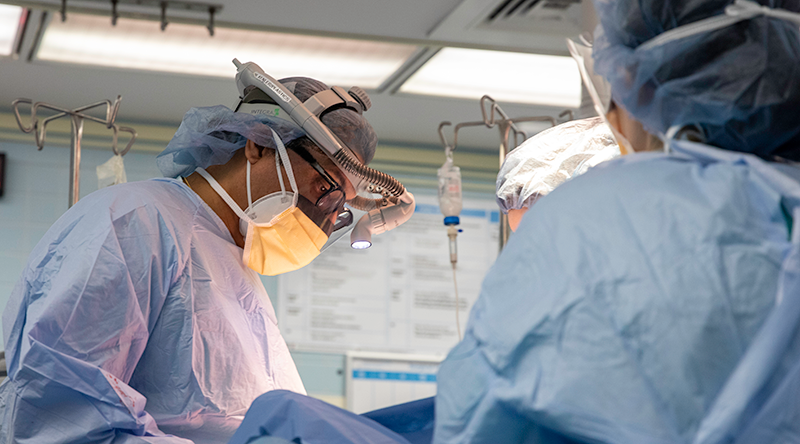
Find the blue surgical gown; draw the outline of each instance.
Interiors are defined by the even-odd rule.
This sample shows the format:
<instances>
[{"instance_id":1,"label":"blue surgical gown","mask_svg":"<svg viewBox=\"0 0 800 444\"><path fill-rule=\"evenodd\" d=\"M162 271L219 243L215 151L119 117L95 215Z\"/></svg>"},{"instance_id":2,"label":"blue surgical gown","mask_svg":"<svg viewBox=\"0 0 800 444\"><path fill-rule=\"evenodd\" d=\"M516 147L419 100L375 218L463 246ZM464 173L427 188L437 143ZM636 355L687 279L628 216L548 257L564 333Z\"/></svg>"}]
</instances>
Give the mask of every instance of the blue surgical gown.
<instances>
[{"instance_id":1,"label":"blue surgical gown","mask_svg":"<svg viewBox=\"0 0 800 444\"><path fill-rule=\"evenodd\" d=\"M288 391L276 390L263 394L253 402L241 425L228 444L248 444L261 437L274 437L293 442L309 444L430 444L432 439L434 412L434 402L432 398L413 401L357 415L319 400Z\"/></svg>"},{"instance_id":2,"label":"blue surgical gown","mask_svg":"<svg viewBox=\"0 0 800 444\"><path fill-rule=\"evenodd\" d=\"M464 340L451 351L439 370L434 443L685 443L706 444L717 443L762 444L800 441L800 237L794 228L800 220L800 185L795 168L780 169L751 155L729 152L690 142L672 142L673 154L642 153L608 162L559 187L530 210L483 282L480 296L472 310Z\"/></svg>"},{"instance_id":3,"label":"blue surgical gown","mask_svg":"<svg viewBox=\"0 0 800 444\"><path fill-rule=\"evenodd\" d=\"M234 432L253 399L274 388L306 393L276 322L274 311L258 275L241 263L242 250L233 241L225 225L209 207L183 183L168 178L155 180L117 185L88 195L62 216L35 247L4 311L3 324L9 377L0 387L0 443L185 443L226 442Z\"/></svg>"},{"instance_id":4,"label":"blue surgical gown","mask_svg":"<svg viewBox=\"0 0 800 444\"><path fill-rule=\"evenodd\" d=\"M228 444L248 444L260 437L270 436L284 439L288 442L306 444L413 444L402 435L365 415L358 415L317 399L287 391L276 390L264 394L253 402L242 424ZM425 425L410 424L415 431ZM418 412L412 408L409 413L414 414Z\"/></svg>"}]
</instances>

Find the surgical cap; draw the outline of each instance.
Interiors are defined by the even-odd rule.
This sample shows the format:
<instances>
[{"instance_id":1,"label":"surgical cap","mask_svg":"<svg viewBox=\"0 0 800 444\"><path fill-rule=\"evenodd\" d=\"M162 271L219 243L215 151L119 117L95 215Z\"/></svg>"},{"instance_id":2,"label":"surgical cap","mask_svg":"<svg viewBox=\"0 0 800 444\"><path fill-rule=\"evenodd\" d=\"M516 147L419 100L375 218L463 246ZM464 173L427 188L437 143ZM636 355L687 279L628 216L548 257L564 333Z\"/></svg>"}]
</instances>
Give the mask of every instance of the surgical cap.
<instances>
[{"instance_id":1,"label":"surgical cap","mask_svg":"<svg viewBox=\"0 0 800 444\"><path fill-rule=\"evenodd\" d=\"M270 128L274 129L285 145L302 136L306 133L292 121L270 116L235 112L224 106L216 106L190 109L185 115L178 130L163 152L157 158L157 165L165 177L187 176L199 167L203 168L228 162L236 151L244 147L248 139L261 146L276 149ZM323 114L321 120L342 142L366 164L373 159L377 142L377 136L368 121L361 115L349 109L339 108ZM318 92L328 89L325 84L313 79L301 77L293 77L280 80L300 101L304 101Z\"/></svg>"},{"instance_id":2,"label":"surgical cap","mask_svg":"<svg viewBox=\"0 0 800 444\"><path fill-rule=\"evenodd\" d=\"M600 117L567 122L537 134L509 153L500 170L496 184L496 200L503 212L507 212L512 209L528 208L540 198L568 179L584 172L594 165L619 155L619 149L609 128Z\"/></svg>"},{"instance_id":3,"label":"surgical cap","mask_svg":"<svg viewBox=\"0 0 800 444\"><path fill-rule=\"evenodd\" d=\"M595 69L611 83L613 100L622 106L653 135L666 134L670 128L696 125L702 131L706 143L720 148L751 153L767 158L774 156L800 161L800 127L797 117L800 106L800 31L797 24L761 15L714 31L705 32L650 47L639 47L645 42L671 29L722 14L735 0L594 0L600 24L596 31L594 49ZM760 5L800 12L800 2L793 0L760 0Z\"/></svg>"}]
</instances>

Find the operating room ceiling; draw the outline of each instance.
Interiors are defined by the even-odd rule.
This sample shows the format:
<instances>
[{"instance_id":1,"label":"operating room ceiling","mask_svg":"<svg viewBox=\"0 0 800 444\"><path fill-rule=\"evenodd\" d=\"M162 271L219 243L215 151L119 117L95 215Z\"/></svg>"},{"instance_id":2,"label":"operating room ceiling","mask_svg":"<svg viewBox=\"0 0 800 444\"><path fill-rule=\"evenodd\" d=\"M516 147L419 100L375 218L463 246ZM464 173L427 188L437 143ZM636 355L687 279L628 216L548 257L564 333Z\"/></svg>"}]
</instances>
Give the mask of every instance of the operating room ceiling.
<instances>
[{"instance_id":1,"label":"operating room ceiling","mask_svg":"<svg viewBox=\"0 0 800 444\"><path fill-rule=\"evenodd\" d=\"M378 40L434 48L445 46L519 51L556 55L567 55L564 37L575 37L583 30L590 29L590 11L576 0L299 0L217 0L224 8L214 17L218 26L231 25L251 28ZM33 7L18 59L0 57L0 110L9 110L12 99L23 97L71 108L123 95L119 118L127 122L177 123L189 107L222 104L233 106L237 93L233 80L226 79L45 62L27 57L36 38L35 29L43 10L48 9L51 17L57 17L61 1L37 1L0 0L0 2ZM413 95L394 92L395 88L389 87L381 91L370 91L373 107L366 115L375 128L381 141L433 147L439 145L438 124L444 120L459 122L481 119L478 101ZM500 138L495 130L471 129L459 136L459 145L495 151ZM558 115L564 108L548 106L518 105L500 102L510 116ZM545 16L521 12L528 10L570 11L566 21L554 22ZM68 8L79 7L110 9L110 3L69 1ZM492 12L507 3L504 15L491 17ZM269 72L268 61L256 61ZM511 15L505 13L518 4Z\"/></svg>"}]
</instances>

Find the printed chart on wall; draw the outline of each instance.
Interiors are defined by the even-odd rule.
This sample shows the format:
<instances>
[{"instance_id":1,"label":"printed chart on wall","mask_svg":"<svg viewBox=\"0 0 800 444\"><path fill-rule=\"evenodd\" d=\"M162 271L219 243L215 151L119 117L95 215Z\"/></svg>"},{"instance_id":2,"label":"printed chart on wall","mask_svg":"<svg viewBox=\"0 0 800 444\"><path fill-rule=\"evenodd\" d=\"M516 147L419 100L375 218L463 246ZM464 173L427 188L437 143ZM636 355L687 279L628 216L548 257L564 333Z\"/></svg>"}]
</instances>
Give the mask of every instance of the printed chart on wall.
<instances>
[{"instance_id":1,"label":"printed chart on wall","mask_svg":"<svg viewBox=\"0 0 800 444\"><path fill-rule=\"evenodd\" d=\"M399 228L373 237L373 246L367 250L351 250L348 238L340 240L309 265L300 270L280 276L278 283L278 317L282 333L290 348L334 352L357 350L444 354L458 342L455 315L455 297L446 230L434 196L417 196L417 208L412 218ZM457 273L461 329L465 327L469 311L479 294L481 282L498 254L498 210L493 200L465 200L458 239L458 260Z\"/></svg>"}]
</instances>

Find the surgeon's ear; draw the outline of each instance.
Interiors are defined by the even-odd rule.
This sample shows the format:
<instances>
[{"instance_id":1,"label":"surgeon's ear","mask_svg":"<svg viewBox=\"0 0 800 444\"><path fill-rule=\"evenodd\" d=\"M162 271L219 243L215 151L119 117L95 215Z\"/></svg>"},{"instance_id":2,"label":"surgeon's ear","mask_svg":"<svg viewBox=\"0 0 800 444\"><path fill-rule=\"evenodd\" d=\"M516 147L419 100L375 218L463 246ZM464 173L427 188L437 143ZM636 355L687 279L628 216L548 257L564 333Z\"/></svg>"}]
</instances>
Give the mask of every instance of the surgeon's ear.
<instances>
[{"instance_id":1,"label":"surgeon's ear","mask_svg":"<svg viewBox=\"0 0 800 444\"><path fill-rule=\"evenodd\" d=\"M245 155L248 161L252 164L257 163L263 156L265 148L260 146L256 144L251 140L247 140L244 150L245 150Z\"/></svg>"}]
</instances>

